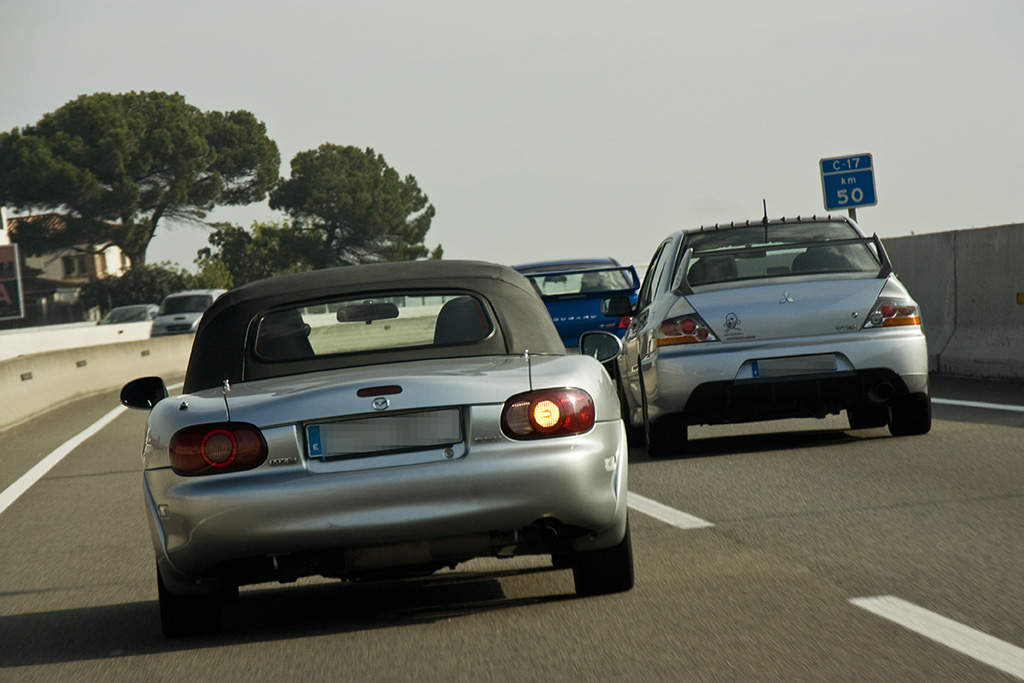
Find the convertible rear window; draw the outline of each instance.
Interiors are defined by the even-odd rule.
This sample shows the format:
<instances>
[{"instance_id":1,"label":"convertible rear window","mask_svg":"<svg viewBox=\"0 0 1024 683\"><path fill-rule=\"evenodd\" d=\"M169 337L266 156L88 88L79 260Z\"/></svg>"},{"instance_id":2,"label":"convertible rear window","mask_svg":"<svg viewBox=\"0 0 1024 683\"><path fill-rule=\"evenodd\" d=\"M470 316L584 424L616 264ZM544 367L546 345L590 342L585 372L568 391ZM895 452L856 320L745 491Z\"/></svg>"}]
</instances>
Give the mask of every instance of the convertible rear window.
<instances>
[{"instance_id":1,"label":"convertible rear window","mask_svg":"<svg viewBox=\"0 0 1024 683\"><path fill-rule=\"evenodd\" d=\"M685 276L691 287L726 282L801 275L846 273L861 276L878 272L880 263L868 241L846 223L811 223L803 224L756 226L706 231L687 235L687 246L694 250Z\"/></svg>"},{"instance_id":2,"label":"convertible rear window","mask_svg":"<svg viewBox=\"0 0 1024 683\"><path fill-rule=\"evenodd\" d=\"M494 324L485 304L475 296L457 292L432 292L428 293L390 294L379 297L359 297L298 305L268 312L262 315L257 322L253 350L260 359L271 361L292 361L339 354L368 353L414 347L448 346L478 342L489 337L494 330Z\"/></svg>"}]
</instances>

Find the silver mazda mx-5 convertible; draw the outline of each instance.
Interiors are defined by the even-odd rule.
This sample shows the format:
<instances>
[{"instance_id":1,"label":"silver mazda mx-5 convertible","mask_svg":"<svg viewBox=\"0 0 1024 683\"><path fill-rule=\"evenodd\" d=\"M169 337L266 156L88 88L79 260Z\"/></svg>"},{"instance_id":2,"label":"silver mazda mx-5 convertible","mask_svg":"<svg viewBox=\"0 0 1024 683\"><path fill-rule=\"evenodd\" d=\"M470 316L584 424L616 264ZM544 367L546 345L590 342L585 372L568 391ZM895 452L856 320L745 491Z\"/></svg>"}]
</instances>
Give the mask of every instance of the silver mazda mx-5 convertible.
<instances>
[{"instance_id":1,"label":"silver mazda mx-5 convertible","mask_svg":"<svg viewBox=\"0 0 1024 683\"><path fill-rule=\"evenodd\" d=\"M627 445L615 385L600 362L618 352L618 340L605 332L590 333L583 341L584 354L568 356L543 303L526 278L507 267L478 262L422 261L346 267L284 276L242 286L221 297L204 315L193 346L181 396L169 397L162 378L136 379L121 390L124 405L151 410L143 450L145 497L156 557L162 626L168 637L219 629L224 597L237 595L238 586L316 575L357 580L422 575L475 558L550 554L556 567L572 568L576 593L590 595L625 591L633 586L633 561L627 515Z\"/></svg>"}]
</instances>

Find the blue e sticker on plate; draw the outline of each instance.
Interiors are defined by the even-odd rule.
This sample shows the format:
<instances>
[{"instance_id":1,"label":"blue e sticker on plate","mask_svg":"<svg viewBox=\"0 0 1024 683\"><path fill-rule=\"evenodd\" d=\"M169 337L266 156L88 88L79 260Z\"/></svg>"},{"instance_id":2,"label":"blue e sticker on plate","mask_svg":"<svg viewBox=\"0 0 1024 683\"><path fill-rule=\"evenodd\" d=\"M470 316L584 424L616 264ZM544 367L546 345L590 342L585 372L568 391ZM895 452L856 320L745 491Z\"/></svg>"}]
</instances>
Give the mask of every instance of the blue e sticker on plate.
<instances>
[{"instance_id":1,"label":"blue e sticker on plate","mask_svg":"<svg viewBox=\"0 0 1024 683\"><path fill-rule=\"evenodd\" d=\"M323 455L320 431L319 425L307 426L307 439L310 456L315 457L319 457Z\"/></svg>"}]
</instances>

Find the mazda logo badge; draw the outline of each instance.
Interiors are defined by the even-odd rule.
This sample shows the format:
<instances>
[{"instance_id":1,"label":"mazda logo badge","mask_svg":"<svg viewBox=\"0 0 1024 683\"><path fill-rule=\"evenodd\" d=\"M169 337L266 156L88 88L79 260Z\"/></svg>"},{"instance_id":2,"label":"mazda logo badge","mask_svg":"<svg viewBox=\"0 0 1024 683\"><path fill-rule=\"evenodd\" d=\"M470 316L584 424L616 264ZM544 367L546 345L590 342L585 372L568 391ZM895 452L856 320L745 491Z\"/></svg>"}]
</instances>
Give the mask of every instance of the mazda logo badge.
<instances>
[{"instance_id":1,"label":"mazda logo badge","mask_svg":"<svg viewBox=\"0 0 1024 683\"><path fill-rule=\"evenodd\" d=\"M389 406L389 400L384 397L379 397L374 399L372 403L372 407L376 410L386 410Z\"/></svg>"}]
</instances>

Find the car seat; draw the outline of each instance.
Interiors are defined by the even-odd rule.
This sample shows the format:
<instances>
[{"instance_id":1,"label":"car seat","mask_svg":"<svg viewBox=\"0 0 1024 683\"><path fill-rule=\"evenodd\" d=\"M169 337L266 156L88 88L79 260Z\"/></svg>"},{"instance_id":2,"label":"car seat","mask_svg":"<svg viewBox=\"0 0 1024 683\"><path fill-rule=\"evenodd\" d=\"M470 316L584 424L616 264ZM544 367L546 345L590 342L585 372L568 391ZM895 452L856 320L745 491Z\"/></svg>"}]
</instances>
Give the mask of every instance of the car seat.
<instances>
[{"instance_id":1,"label":"car seat","mask_svg":"<svg viewBox=\"0 0 1024 683\"><path fill-rule=\"evenodd\" d=\"M687 280L690 285L700 285L728 281L737 277L737 267L733 258L729 256L711 256L701 256L690 268L687 275Z\"/></svg>"},{"instance_id":2,"label":"car seat","mask_svg":"<svg viewBox=\"0 0 1024 683\"><path fill-rule=\"evenodd\" d=\"M468 296L460 296L445 303L439 313L436 321L433 341L434 345L447 345L478 341L483 339L490 333L490 322L480 304L475 298Z\"/></svg>"}]
</instances>

